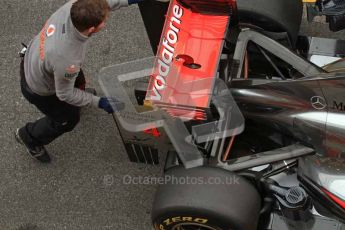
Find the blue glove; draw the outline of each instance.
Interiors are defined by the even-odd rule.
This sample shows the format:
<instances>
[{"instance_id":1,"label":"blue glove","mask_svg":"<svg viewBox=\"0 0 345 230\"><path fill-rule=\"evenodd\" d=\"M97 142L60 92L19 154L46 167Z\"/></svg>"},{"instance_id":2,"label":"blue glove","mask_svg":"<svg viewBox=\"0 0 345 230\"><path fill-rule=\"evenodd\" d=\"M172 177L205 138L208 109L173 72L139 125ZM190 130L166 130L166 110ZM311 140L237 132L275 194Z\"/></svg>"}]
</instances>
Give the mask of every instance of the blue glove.
<instances>
[{"instance_id":1,"label":"blue glove","mask_svg":"<svg viewBox=\"0 0 345 230\"><path fill-rule=\"evenodd\" d=\"M118 101L116 98L111 98L101 97L98 104L98 107L104 110L109 113L114 113L114 112L122 110L125 107L123 102Z\"/></svg>"},{"instance_id":2,"label":"blue glove","mask_svg":"<svg viewBox=\"0 0 345 230\"><path fill-rule=\"evenodd\" d=\"M128 4L131 5L132 4L136 4L144 1L146 0L128 0Z\"/></svg>"}]
</instances>

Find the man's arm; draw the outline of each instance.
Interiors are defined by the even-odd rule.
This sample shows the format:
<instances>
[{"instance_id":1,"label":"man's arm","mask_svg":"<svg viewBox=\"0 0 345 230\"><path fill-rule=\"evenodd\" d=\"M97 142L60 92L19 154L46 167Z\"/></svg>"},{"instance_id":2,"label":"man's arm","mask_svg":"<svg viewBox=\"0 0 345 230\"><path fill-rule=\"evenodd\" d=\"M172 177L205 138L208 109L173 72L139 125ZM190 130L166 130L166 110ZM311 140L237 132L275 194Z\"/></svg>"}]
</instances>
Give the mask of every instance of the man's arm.
<instances>
[{"instance_id":1,"label":"man's arm","mask_svg":"<svg viewBox=\"0 0 345 230\"><path fill-rule=\"evenodd\" d=\"M56 95L60 100L72 105L81 107L84 106L91 106L98 107L99 100L100 98L91 94L74 87L74 84L80 70L80 66L79 63L67 63L63 58L59 58L59 60L54 60L54 76Z\"/></svg>"},{"instance_id":2,"label":"man's arm","mask_svg":"<svg viewBox=\"0 0 345 230\"><path fill-rule=\"evenodd\" d=\"M121 8L121 7L125 7L129 5L128 0L107 0L108 3L111 10L115 10Z\"/></svg>"}]
</instances>

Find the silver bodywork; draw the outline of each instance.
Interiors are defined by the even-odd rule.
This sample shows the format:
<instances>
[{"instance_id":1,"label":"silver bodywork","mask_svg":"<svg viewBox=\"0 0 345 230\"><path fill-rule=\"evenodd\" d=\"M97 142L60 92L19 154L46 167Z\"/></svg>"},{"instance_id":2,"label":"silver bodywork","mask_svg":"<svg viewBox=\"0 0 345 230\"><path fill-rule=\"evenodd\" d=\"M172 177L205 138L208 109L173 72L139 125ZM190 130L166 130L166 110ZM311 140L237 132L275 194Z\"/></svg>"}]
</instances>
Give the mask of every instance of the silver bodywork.
<instances>
[{"instance_id":1,"label":"silver bodywork","mask_svg":"<svg viewBox=\"0 0 345 230\"><path fill-rule=\"evenodd\" d=\"M298 142L315 150L315 155L301 157L299 161L298 176L310 179L315 184L316 188L325 189L345 201L345 92L345 73L326 73L305 61L276 42L254 31L247 31L240 34L234 57L235 62L240 66L233 75L237 77L231 81L230 87L234 98L246 119L271 128L292 138ZM245 52L248 41L256 43L288 63L294 68L305 76L296 80L250 80L240 79Z\"/></svg>"}]
</instances>

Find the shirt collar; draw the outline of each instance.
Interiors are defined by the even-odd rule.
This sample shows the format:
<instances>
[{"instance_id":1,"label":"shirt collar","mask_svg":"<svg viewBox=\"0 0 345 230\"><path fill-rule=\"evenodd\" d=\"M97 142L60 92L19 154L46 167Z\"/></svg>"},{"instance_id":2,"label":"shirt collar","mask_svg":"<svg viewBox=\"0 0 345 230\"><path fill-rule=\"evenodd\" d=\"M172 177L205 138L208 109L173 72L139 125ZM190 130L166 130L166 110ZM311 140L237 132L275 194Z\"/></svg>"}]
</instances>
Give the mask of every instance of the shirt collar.
<instances>
[{"instance_id":1,"label":"shirt collar","mask_svg":"<svg viewBox=\"0 0 345 230\"><path fill-rule=\"evenodd\" d=\"M87 41L89 37L85 35L78 31L76 27L73 25L70 15L67 22L69 31L73 37L82 42L83 42Z\"/></svg>"}]
</instances>

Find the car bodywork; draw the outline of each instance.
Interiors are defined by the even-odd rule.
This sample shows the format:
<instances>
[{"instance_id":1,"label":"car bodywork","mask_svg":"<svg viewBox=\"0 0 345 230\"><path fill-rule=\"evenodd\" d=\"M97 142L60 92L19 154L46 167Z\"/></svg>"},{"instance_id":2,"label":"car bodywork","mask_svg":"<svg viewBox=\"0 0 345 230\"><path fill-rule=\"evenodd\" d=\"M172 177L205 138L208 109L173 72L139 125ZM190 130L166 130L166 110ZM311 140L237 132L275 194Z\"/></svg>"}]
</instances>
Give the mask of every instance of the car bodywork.
<instances>
[{"instance_id":1,"label":"car bodywork","mask_svg":"<svg viewBox=\"0 0 345 230\"><path fill-rule=\"evenodd\" d=\"M233 19L229 10L224 10L216 15L209 14L210 7L206 8L206 12L196 12L193 7L194 1L188 1L193 5L188 7L177 0L172 0L168 9L166 3L147 3L140 8L153 50L158 55L140 61L107 68L100 72L101 84L107 95L116 97L126 103L126 108L114 116L130 159L134 162L158 164L160 154L167 153L166 170L175 165L182 164L187 168L205 165L211 165L239 173L260 166L270 165L269 170L264 169L267 178L280 170L295 167L300 184L312 198L319 217L327 216L332 221L339 220L345 222L345 174L344 157L345 135L344 115L345 97L344 93L345 75L338 72L329 73L296 54L288 48L264 34L248 29L237 32L228 32ZM137 104L133 102L122 85L130 79L137 80L131 90L136 92L135 97ZM153 9L160 20L147 19ZM305 229L322 229L321 225L307 225ZM272 212L271 221L281 218ZM229 1L219 1L229 3L226 7L235 8ZM162 23L166 9L167 14L164 26ZM310 49L312 41L306 47ZM299 49L302 54L306 49Z\"/></svg>"}]
</instances>

